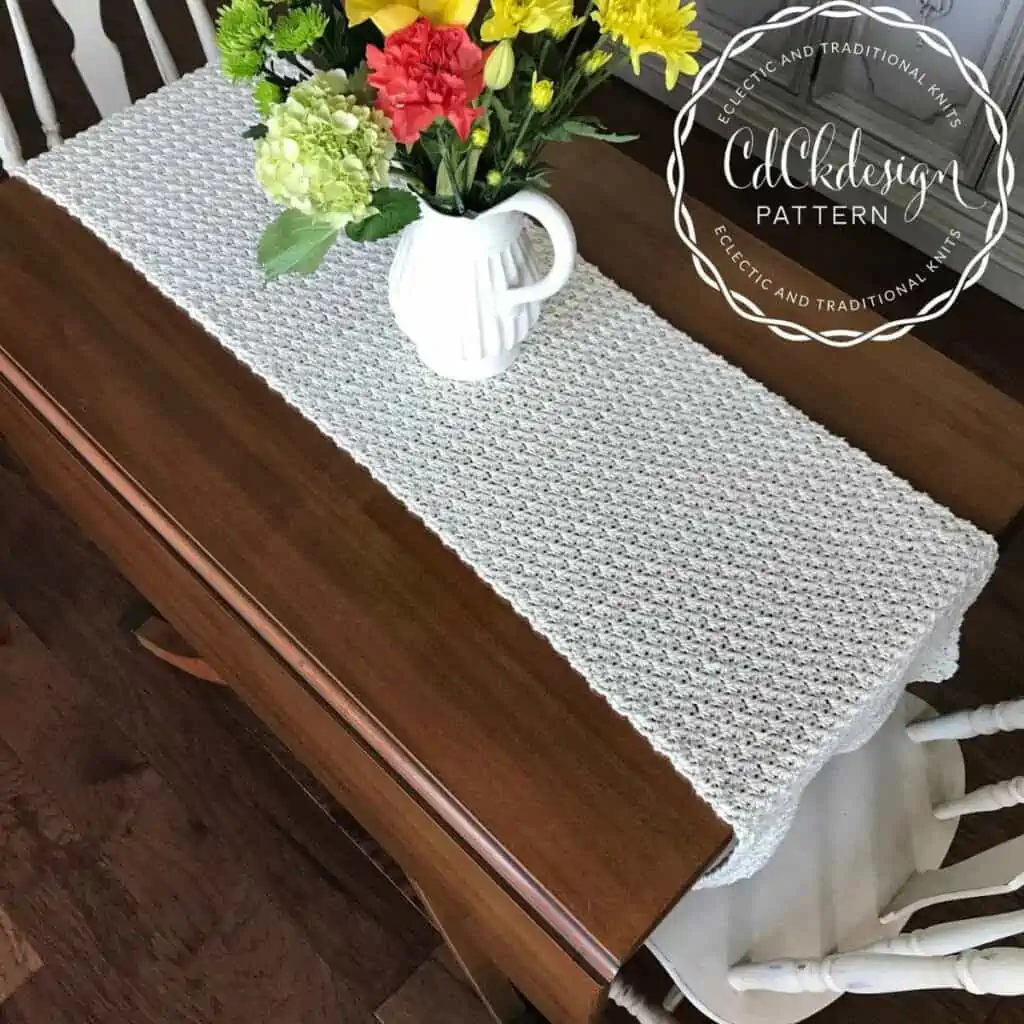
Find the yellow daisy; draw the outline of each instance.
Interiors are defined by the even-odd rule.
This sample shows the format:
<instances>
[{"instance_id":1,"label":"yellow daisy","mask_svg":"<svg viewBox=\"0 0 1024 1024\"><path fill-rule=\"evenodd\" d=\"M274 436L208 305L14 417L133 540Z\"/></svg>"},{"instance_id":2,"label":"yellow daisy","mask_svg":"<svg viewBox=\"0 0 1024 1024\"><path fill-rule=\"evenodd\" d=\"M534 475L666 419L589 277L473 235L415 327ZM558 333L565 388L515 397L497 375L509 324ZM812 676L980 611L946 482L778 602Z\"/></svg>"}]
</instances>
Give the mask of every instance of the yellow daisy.
<instances>
[{"instance_id":1,"label":"yellow daisy","mask_svg":"<svg viewBox=\"0 0 1024 1024\"><path fill-rule=\"evenodd\" d=\"M625 45L630 52L634 73L639 74L641 56L646 53L653 53L662 57L666 65L665 74L666 88L673 89L680 74L695 75L699 70L699 65L692 55L701 49L700 34L688 28L697 17L695 2L687 3L680 7L678 0L596 0L596 8L592 16L605 34Z\"/></svg>"},{"instance_id":2,"label":"yellow daisy","mask_svg":"<svg viewBox=\"0 0 1024 1024\"><path fill-rule=\"evenodd\" d=\"M492 0L491 12L481 26L481 39L488 42L514 38L521 32L532 34L549 30L558 37L564 36L579 21L573 18L572 0Z\"/></svg>"}]
</instances>

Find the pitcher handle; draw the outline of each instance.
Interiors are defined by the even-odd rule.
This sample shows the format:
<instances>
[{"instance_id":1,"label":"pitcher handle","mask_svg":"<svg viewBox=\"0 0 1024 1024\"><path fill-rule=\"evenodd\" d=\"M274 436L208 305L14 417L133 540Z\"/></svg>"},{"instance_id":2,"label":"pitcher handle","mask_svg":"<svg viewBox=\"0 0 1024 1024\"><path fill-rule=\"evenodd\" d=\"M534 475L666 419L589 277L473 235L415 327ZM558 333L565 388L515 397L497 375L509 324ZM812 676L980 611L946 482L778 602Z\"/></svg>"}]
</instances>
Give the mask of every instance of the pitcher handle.
<instances>
[{"instance_id":1,"label":"pitcher handle","mask_svg":"<svg viewBox=\"0 0 1024 1024\"><path fill-rule=\"evenodd\" d=\"M505 300L510 307L542 301L554 295L566 285L574 269L577 252L576 236L571 221L563 209L545 194L531 190L524 190L512 196L499 206L502 211L515 210L525 213L539 222L550 235L553 246L553 264L547 275L533 284L511 289L506 293Z\"/></svg>"}]
</instances>

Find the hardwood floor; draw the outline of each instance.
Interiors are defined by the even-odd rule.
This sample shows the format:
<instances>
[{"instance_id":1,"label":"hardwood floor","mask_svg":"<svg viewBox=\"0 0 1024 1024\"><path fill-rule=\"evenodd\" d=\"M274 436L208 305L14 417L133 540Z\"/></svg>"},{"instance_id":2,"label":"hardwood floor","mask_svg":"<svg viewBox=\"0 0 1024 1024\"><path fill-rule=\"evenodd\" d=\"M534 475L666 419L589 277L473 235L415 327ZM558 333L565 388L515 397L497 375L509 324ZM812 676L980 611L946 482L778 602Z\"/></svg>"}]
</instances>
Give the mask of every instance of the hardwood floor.
<instances>
[{"instance_id":1,"label":"hardwood floor","mask_svg":"<svg viewBox=\"0 0 1024 1024\"><path fill-rule=\"evenodd\" d=\"M138 648L128 628L140 614L139 597L66 519L5 459L0 445L0 1024L150 1024L170 1022L346 1022L482 1024L488 1019L440 945L395 865L227 692L179 675ZM923 687L920 694L946 710L1020 695L1024 655L1024 536L1008 540L999 575L967 620L960 675L950 688ZM751 208L718 184L716 138L698 132L690 186L695 195L850 293L868 292L876 275L906 256L889 236L858 235L823 247L813 235L758 228ZM1018 345L1024 313L977 288L948 317L921 330L921 337L1013 396L1024 401L1024 350ZM1024 1024L1024 1006L1014 1001L932 993L842 1000L817 1019L823 1024L895 1024L914 1018L970 1024ZM70 62L70 36L46 0L23 0L69 134L96 117ZM660 172L670 146L672 114L615 82L593 101L611 127L645 133L627 152ZM103 0L106 29L125 50L133 93L140 96L158 84L129 0ZM6 18L0 16L0 87L31 153L42 147ZM1020 737L996 736L966 745L971 786L1019 774ZM953 852L957 858L1024 831L1024 807L967 820ZM181 67L194 66L200 56L182 16L182 0L152 3ZM978 913L1018 908L1020 898L979 902ZM704 1018L684 1007L676 1018L695 1023ZM619 1024L632 1019L614 1010L607 1017Z\"/></svg>"},{"instance_id":2,"label":"hardwood floor","mask_svg":"<svg viewBox=\"0 0 1024 1024\"><path fill-rule=\"evenodd\" d=\"M0 1022L168 1021L370 1021L379 1007L416 1003L428 963L439 1010L449 1021L482 1024L486 1017L467 987L452 976L437 982L439 938L411 899L365 854L379 852L357 826L326 798L228 694L167 668L140 649L122 619L139 598L67 520L10 467L0 467L0 734L0 994Z\"/></svg>"},{"instance_id":3,"label":"hardwood floor","mask_svg":"<svg viewBox=\"0 0 1024 1024\"><path fill-rule=\"evenodd\" d=\"M0 907L0 1004L14 994L21 985L43 966L38 954L21 932L17 929L5 911Z\"/></svg>"}]
</instances>

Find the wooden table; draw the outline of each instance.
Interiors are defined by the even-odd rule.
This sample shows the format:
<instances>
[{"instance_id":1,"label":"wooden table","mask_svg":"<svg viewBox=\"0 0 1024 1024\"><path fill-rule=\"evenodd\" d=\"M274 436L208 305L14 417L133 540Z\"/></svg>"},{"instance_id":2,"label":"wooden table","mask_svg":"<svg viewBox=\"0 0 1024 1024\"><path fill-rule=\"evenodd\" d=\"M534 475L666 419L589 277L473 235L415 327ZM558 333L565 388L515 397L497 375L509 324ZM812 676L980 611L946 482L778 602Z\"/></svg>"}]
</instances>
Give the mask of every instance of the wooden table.
<instances>
[{"instance_id":1,"label":"wooden table","mask_svg":"<svg viewBox=\"0 0 1024 1024\"><path fill-rule=\"evenodd\" d=\"M553 1022L580 1022L599 1016L611 980L664 914L729 843L729 829L530 627L366 473L67 214L20 183L6 183L0 197L0 430L37 479L140 590L395 857L424 894L438 922L499 1017L512 1011L508 977ZM784 343L736 319L695 276L672 229L665 187L650 173L602 143L558 148L558 196L576 221L584 254L669 319L729 357L957 511L998 533L1024 505L1024 414L1018 405L915 340L842 352ZM796 288L827 287L768 249L758 258Z\"/></svg>"}]
</instances>

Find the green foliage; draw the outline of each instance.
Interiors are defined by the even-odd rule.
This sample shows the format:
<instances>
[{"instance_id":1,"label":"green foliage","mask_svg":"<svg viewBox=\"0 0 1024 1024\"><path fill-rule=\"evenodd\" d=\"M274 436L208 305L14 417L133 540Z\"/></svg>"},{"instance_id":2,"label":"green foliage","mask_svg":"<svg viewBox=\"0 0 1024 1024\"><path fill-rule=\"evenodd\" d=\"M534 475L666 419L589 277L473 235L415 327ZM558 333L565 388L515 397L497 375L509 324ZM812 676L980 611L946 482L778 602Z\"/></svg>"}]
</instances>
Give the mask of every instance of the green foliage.
<instances>
[{"instance_id":1,"label":"green foliage","mask_svg":"<svg viewBox=\"0 0 1024 1024\"><path fill-rule=\"evenodd\" d=\"M308 7L292 9L277 19L273 26L272 44L275 50L286 53L303 54L322 38L330 24L328 17L322 8L315 4Z\"/></svg>"},{"instance_id":2,"label":"green foliage","mask_svg":"<svg viewBox=\"0 0 1024 1024\"><path fill-rule=\"evenodd\" d=\"M266 78L261 78L255 85L253 91L253 99L257 110L261 117L265 118L269 117L274 106L284 99L285 93L281 86Z\"/></svg>"},{"instance_id":3,"label":"green foliage","mask_svg":"<svg viewBox=\"0 0 1024 1024\"><path fill-rule=\"evenodd\" d=\"M264 61L265 48L271 32L271 22L269 10L261 0L233 0L219 10L217 27L217 40L222 59L222 68L227 76L236 80L251 80L261 71Z\"/></svg>"},{"instance_id":4,"label":"green foliage","mask_svg":"<svg viewBox=\"0 0 1024 1024\"><path fill-rule=\"evenodd\" d=\"M553 142L564 142L569 141L574 137L581 137L597 139L610 143L619 144L635 141L639 136L627 134L620 134L609 132L598 122L594 119L588 118L568 118L549 128L544 134L544 139Z\"/></svg>"},{"instance_id":5,"label":"green foliage","mask_svg":"<svg viewBox=\"0 0 1024 1024\"><path fill-rule=\"evenodd\" d=\"M335 4L328 3L329 13L329 24L324 34L314 47L313 54L323 67L341 69L351 74L357 70L364 60L366 47L370 44L383 45L383 39L379 31L370 20L356 26L350 26L340 2Z\"/></svg>"},{"instance_id":6,"label":"green foliage","mask_svg":"<svg viewBox=\"0 0 1024 1024\"><path fill-rule=\"evenodd\" d=\"M309 274L317 270L338 236L339 228L336 222L330 219L317 218L294 210L286 210L268 226L262 237L258 249L258 259L265 272L267 279L272 280L284 274Z\"/></svg>"},{"instance_id":7,"label":"green foliage","mask_svg":"<svg viewBox=\"0 0 1024 1024\"><path fill-rule=\"evenodd\" d=\"M437 168L435 188L435 193L437 197L441 199L454 201L455 191L455 182L450 170L448 163L443 161Z\"/></svg>"},{"instance_id":8,"label":"green foliage","mask_svg":"<svg viewBox=\"0 0 1024 1024\"><path fill-rule=\"evenodd\" d=\"M378 212L362 221L351 223L346 226L346 233L353 241L373 241L392 235L419 218L420 210L417 200L411 193L403 189L385 188L374 192L373 202Z\"/></svg>"},{"instance_id":9,"label":"green foliage","mask_svg":"<svg viewBox=\"0 0 1024 1024\"><path fill-rule=\"evenodd\" d=\"M321 70L339 69L352 73L362 64L368 43L382 43L381 36L371 23L350 28L341 0L230 0L218 13L217 38L225 74L234 80L249 81L261 75L286 91L290 83L287 79L278 79L267 71L269 58L301 55Z\"/></svg>"},{"instance_id":10,"label":"green foliage","mask_svg":"<svg viewBox=\"0 0 1024 1024\"><path fill-rule=\"evenodd\" d=\"M509 111L502 100L496 95L490 96L490 108L494 112L502 131L507 134L511 131L511 116Z\"/></svg>"}]
</instances>

